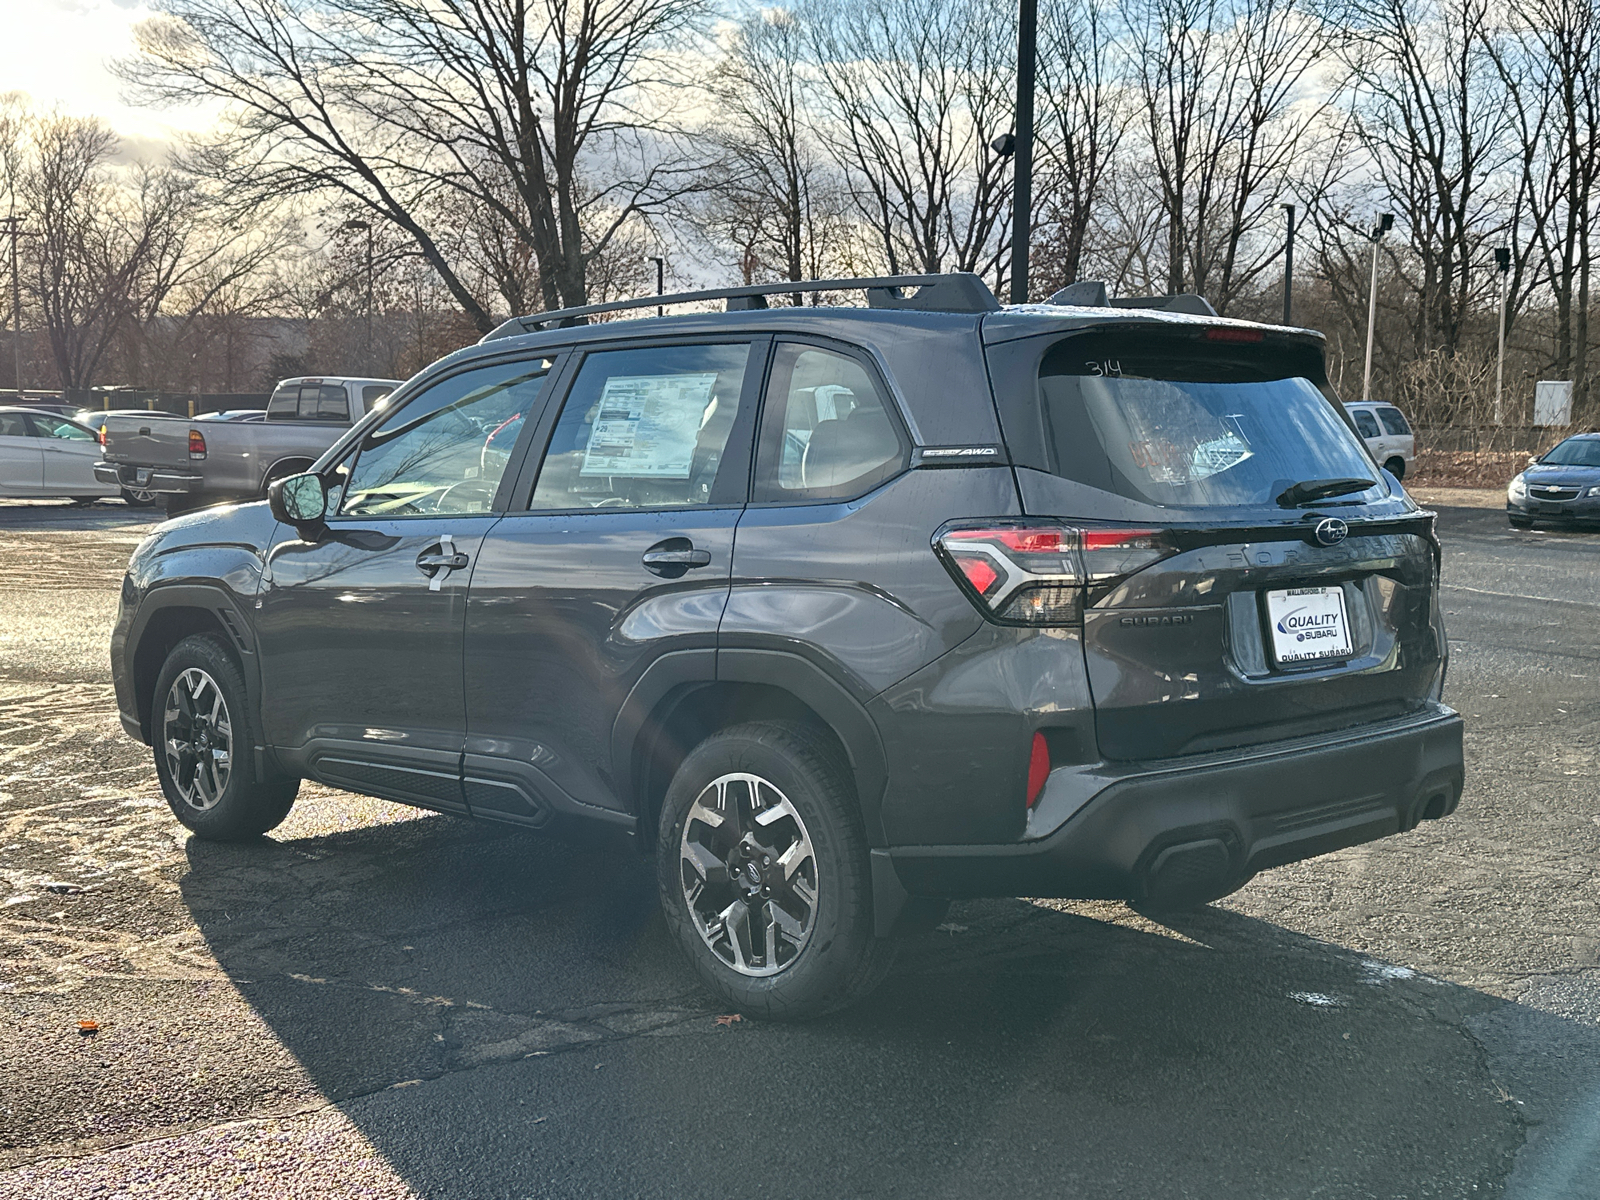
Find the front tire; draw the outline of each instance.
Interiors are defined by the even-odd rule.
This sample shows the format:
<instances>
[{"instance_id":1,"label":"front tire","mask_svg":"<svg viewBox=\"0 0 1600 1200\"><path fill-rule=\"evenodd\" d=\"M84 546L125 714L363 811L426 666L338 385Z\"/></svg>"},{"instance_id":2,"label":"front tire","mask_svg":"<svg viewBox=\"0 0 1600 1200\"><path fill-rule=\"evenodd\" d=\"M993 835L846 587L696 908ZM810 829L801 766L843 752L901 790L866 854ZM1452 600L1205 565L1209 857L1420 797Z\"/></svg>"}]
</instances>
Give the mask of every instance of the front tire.
<instances>
[{"instance_id":1,"label":"front tire","mask_svg":"<svg viewBox=\"0 0 1600 1200\"><path fill-rule=\"evenodd\" d=\"M249 841L277 826L290 812L300 780L275 774L260 782L255 779L253 748L258 742L240 670L220 640L210 635L195 635L181 641L170 653L158 677L152 701L151 721L157 772L166 799L178 820L203 840Z\"/></svg>"},{"instance_id":2,"label":"front tire","mask_svg":"<svg viewBox=\"0 0 1600 1200\"><path fill-rule=\"evenodd\" d=\"M1406 464L1404 459L1399 457L1393 457L1384 464L1384 469L1388 471L1398 480L1403 481L1406 473Z\"/></svg>"},{"instance_id":3,"label":"front tire","mask_svg":"<svg viewBox=\"0 0 1600 1200\"><path fill-rule=\"evenodd\" d=\"M789 722L761 722L732 727L705 740L686 757L669 787L661 813L657 846L658 884L669 927L707 987L740 1012L776 1019L801 1019L836 1011L862 998L879 984L893 962L893 944L874 936L869 853L848 771L826 739L805 725Z\"/></svg>"}]
</instances>

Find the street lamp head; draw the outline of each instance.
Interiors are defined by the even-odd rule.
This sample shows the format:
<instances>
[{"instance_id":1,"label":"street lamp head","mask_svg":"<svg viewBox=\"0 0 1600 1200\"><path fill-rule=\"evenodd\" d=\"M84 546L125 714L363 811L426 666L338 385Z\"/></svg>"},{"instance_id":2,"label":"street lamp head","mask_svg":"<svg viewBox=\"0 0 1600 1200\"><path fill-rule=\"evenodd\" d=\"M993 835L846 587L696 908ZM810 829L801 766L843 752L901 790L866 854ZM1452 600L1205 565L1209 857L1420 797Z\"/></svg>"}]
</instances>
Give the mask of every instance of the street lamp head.
<instances>
[{"instance_id":1,"label":"street lamp head","mask_svg":"<svg viewBox=\"0 0 1600 1200\"><path fill-rule=\"evenodd\" d=\"M1394 220L1393 214L1385 212L1378 215L1370 235L1371 240L1378 241L1393 228Z\"/></svg>"},{"instance_id":2,"label":"street lamp head","mask_svg":"<svg viewBox=\"0 0 1600 1200\"><path fill-rule=\"evenodd\" d=\"M1511 253L1509 247L1497 247L1494 252L1496 267L1503 275L1509 273L1511 265Z\"/></svg>"},{"instance_id":3,"label":"street lamp head","mask_svg":"<svg viewBox=\"0 0 1600 1200\"><path fill-rule=\"evenodd\" d=\"M345 222L341 229L348 231L365 232L370 231L371 227L370 223L357 219L353 219Z\"/></svg>"},{"instance_id":4,"label":"street lamp head","mask_svg":"<svg viewBox=\"0 0 1600 1200\"><path fill-rule=\"evenodd\" d=\"M991 148L999 157L1004 158L1012 156L1016 149L1016 135L1012 132L1007 132L993 139L990 144Z\"/></svg>"}]
</instances>

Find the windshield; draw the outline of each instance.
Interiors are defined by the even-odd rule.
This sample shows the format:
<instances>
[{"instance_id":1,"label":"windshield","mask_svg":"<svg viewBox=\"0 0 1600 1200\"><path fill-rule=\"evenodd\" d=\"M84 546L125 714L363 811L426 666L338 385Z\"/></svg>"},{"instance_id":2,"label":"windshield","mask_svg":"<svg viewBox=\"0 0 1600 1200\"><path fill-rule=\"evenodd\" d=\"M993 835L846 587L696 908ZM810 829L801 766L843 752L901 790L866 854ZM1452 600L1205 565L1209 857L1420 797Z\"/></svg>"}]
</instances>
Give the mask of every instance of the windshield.
<instances>
[{"instance_id":1,"label":"windshield","mask_svg":"<svg viewBox=\"0 0 1600 1200\"><path fill-rule=\"evenodd\" d=\"M1542 465L1600 467L1600 439L1588 438L1571 438L1559 444L1539 459Z\"/></svg>"},{"instance_id":2,"label":"windshield","mask_svg":"<svg viewBox=\"0 0 1600 1200\"><path fill-rule=\"evenodd\" d=\"M1292 484L1331 479L1369 479L1374 487L1322 502L1358 502L1386 494L1377 472L1358 439L1317 386L1300 374L1274 378L1270 363L1252 364L1237 357L1209 360L1192 344L1181 353L1122 335L1092 335L1067 339L1045 356L1039 382L1045 430L1058 474L1159 507L1270 506Z\"/></svg>"}]
</instances>

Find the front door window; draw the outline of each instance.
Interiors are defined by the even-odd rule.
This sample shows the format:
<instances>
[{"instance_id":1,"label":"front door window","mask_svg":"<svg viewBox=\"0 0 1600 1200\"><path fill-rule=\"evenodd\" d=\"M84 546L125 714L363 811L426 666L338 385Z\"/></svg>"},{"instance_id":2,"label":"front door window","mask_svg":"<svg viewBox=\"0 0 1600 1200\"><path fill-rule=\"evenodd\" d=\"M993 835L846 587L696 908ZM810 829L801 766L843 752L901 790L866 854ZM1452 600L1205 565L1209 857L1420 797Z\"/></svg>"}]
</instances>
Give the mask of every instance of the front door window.
<instances>
[{"instance_id":1,"label":"front door window","mask_svg":"<svg viewBox=\"0 0 1600 1200\"><path fill-rule=\"evenodd\" d=\"M339 512L343 516L419 516L489 512L526 416L537 399L552 362L548 359L480 368L442 380L386 420L364 438L347 482Z\"/></svg>"}]
</instances>

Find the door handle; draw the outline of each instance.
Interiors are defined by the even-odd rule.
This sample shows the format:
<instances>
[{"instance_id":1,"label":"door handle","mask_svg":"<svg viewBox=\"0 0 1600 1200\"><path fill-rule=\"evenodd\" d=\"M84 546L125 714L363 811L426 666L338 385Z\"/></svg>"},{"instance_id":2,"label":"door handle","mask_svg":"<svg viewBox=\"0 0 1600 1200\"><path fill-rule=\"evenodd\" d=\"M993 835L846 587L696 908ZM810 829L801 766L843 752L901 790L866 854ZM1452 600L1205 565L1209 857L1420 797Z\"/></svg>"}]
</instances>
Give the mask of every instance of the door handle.
<instances>
[{"instance_id":1,"label":"door handle","mask_svg":"<svg viewBox=\"0 0 1600 1200\"><path fill-rule=\"evenodd\" d=\"M451 571L464 569L470 561L468 555L455 549L452 534L443 534L435 547L431 547L419 554L416 560L417 567L430 577L429 590L437 592Z\"/></svg>"},{"instance_id":2,"label":"door handle","mask_svg":"<svg viewBox=\"0 0 1600 1200\"><path fill-rule=\"evenodd\" d=\"M670 538L656 544L644 552L641 560L646 569L665 578L678 578L688 570L708 566L712 557L709 551L697 549L688 538Z\"/></svg>"}]
</instances>

